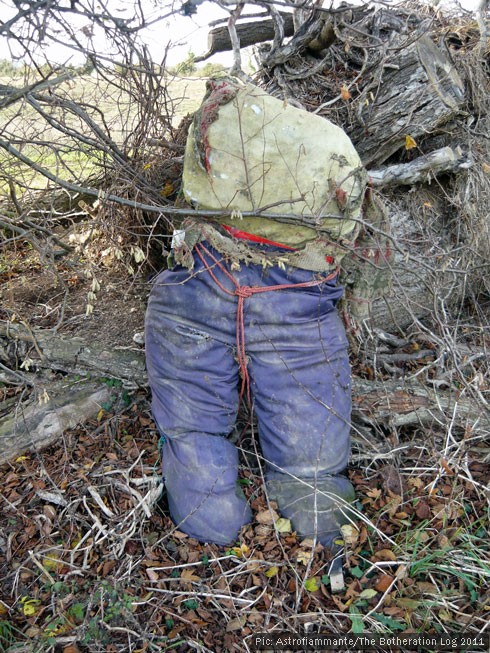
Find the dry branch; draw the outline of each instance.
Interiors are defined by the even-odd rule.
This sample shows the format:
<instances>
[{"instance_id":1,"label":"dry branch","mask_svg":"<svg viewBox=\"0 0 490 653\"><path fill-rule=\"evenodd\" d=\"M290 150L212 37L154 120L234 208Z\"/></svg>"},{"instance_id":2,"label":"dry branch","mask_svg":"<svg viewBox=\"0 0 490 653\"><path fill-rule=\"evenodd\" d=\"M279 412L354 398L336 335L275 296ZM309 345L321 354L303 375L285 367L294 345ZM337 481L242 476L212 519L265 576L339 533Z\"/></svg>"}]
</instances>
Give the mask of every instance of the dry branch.
<instances>
[{"instance_id":1,"label":"dry branch","mask_svg":"<svg viewBox=\"0 0 490 653\"><path fill-rule=\"evenodd\" d=\"M236 25L236 33L240 43L240 47L244 48L257 43L267 41L273 41L275 34L273 20L263 20L261 21L244 23ZM208 38L208 51L203 55L196 57L194 61L199 62L206 60L214 54L232 50L232 45L229 32L227 26L223 26L212 29L209 33ZM292 36L294 32L293 18L292 14L284 12L279 12L284 22L284 36Z\"/></svg>"},{"instance_id":2,"label":"dry branch","mask_svg":"<svg viewBox=\"0 0 490 653\"><path fill-rule=\"evenodd\" d=\"M431 180L439 174L450 173L468 169L472 164L471 157L463 153L459 147L453 148L445 147L419 157L408 163L398 164L375 170L369 170L370 181L374 187L401 185L410 185Z\"/></svg>"},{"instance_id":3,"label":"dry branch","mask_svg":"<svg viewBox=\"0 0 490 653\"><path fill-rule=\"evenodd\" d=\"M55 442L67 430L94 417L100 410L102 404L108 400L110 391L108 387L95 382L89 383L84 382L76 384L67 382L43 389L41 398L22 403L15 408L12 415L0 420L0 464L15 457L27 449L36 450Z\"/></svg>"}]
</instances>

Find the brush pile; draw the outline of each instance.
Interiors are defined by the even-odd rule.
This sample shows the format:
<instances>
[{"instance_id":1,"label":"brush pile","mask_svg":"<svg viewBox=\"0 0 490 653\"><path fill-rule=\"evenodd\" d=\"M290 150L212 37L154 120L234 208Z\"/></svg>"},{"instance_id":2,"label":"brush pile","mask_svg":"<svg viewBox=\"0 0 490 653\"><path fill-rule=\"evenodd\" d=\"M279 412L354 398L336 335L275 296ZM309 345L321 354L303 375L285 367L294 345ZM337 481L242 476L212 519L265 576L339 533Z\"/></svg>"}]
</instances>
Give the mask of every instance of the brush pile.
<instances>
[{"instance_id":1,"label":"brush pile","mask_svg":"<svg viewBox=\"0 0 490 653\"><path fill-rule=\"evenodd\" d=\"M171 232L190 211L179 198L183 153L189 117L177 129L167 89L157 92L154 72L138 73L141 116L123 142L124 162L70 198L69 218L50 213L50 234L37 223L56 202L42 198L22 224L23 234L6 254L7 268L1 269L0 374L0 471L4 480L0 501L0 650L87 652L172 650L214 652L250 650L253 633L274 630L348 632L482 633L488 624L490 432L490 53L483 19L478 21L407 2L392 8L352 7L314 11L298 17L299 29L287 18L283 26L291 40L281 38L281 15L276 13L258 31L257 20L214 29L210 37L210 52L260 40L254 34L268 34L273 43L257 47L261 67L253 80L273 95L325 117L342 127L353 140L371 177L373 191L387 206L393 251L392 286L360 323L346 319L352 343L353 389L353 455L350 476L357 493L358 524L346 538L346 587L338 594L331 593L324 550L278 527L277 513L265 496L253 416L243 416L249 427L237 435L242 456L241 484L258 517L228 550L196 543L174 528L160 499L158 437L150 415L142 348L132 338L142 328L149 267L162 268ZM25 243L26 233L41 247L38 260ZM69 244L69 253L53 255L49 245ZM239 49L235 48L235 74L240 75Z\"/></svg>"}]
</instances>

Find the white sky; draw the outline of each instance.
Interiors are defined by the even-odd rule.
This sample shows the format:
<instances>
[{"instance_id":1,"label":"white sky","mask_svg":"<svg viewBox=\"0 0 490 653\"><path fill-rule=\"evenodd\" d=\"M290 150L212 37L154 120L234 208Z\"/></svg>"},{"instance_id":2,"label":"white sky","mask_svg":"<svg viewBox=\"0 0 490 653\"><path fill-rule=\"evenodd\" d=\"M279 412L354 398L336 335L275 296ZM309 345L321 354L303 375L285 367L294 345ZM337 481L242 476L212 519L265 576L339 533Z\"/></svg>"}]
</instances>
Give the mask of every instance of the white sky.
<instances>
[{"instance_id":1,"label":"white sky","mask_svg":"<svg viewBox=\"0 0 490 653\"><path fill-rule=\"evenodd\" d=\"M158 62L163 58L166 46L170 45L167 60L170 65L180 62L186 58L189 51L197 55L207 51L208 24L213 21L228 17L228 13L211 2L203 2L193 16L184 16L178 10L184 0L179 0L175 3L176 13L140 32L142 38L147 45L154 60ZM38 46L36 55L42 61L44 56L53 63L69 63L78 64L84 62L74 51L59 44L52 43L46 46ZM114 15L123 19L130 16L129 10L133 3L122 0L106 0L105 4ZM12 40L9 45L6 39L0 37L0 59L20 56L21 51ZM145 16L149 22L167 12L155 8L151 0L140 0L145 12ZM12 0L0 0L0 15L3 22L16 14L18 10L13 5ZM87 40L81 30L90 22L78 16L72 16L70 20L72 27L78 27L81 40L86 44ZM93 44L98 52L108 52L111 48L105 39L95 35ZM220 55L215 55L212 59L213 62L220 61ZM229 61L229 55L221 55L226 59L225 64Z\"/></svg>"},{"instance_id":2,"label":"white sky","mask_svg":"<svg viewBox=\"0 0 490 653\"><path fill-rule=\"evenodd\" d=\"M141 33L155 62L162 61L166 46L170 44L167 60L169 65L173 65L185 59L190 50L198 55L207 51L208 24L220 18L225 18L229 15L212 2L203 2L197 9L197 13L191 16L184 16L178 12ZM50 62L79 64L84 62L72 50L57 44L52 44L46 47L39 47L38 56L41 62L45 55ZM121 18L128 18L131 4L125 0L106 0L106 4L113 14ZM441 0L439 6L462 7L469 11L474 11L481 0ZM11 0L0 0L0 14L3 20L7 20L17 12ZM147 19L155 18L165 12L155 9L151 0L141 0ZM0 58L11 59L11 53L18 55L20 51L10 50L6 40L0 38ZM228 53L213 55L210 61L230 65L232 55ZM109 43L95 36L93 43L98 52L107 52L110 48ZM89 22L75 16L71 22L75 27L78 22L81 36L82 28ZM177 0L175 4L177 9L183 0ZM353 0L357 4L361 0Z\"/></svg>"}]
</instances>

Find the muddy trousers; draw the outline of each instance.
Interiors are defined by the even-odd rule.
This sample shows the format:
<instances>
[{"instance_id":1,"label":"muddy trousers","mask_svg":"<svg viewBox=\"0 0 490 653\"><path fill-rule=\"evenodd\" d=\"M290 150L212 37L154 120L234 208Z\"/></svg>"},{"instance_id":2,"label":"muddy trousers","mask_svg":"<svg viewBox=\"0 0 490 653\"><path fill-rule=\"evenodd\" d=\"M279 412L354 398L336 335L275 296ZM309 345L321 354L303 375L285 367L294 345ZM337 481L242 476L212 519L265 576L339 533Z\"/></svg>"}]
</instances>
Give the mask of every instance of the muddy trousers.
<instances>
[{"instance_id":1,"label":"muddy trousers","mask_svg":"<svg viewBox=\"0 0 490 653\"><path fill-rule=\"evenodd\" d=\"M251 395L256 415L269 499L276 500L282 516L289 518L300 537L315 536L323 543L330 546L341 525L349 519L345 506L354 499L352 485L342 474L348 462L351 402L350 373L345 332L335 306L343 291L332 280L311 288L278 290L250 296L244 302L245 343ZM228 438L234 427L238 409L240 380L236 351L237 296L222 291L201 259L194 254L195 266L192 272L180 267L162 272L153 283L146 316L146 355L154 418L161 434L163 471L171 517L180 530L201 541L226 545L235 540L241 527L251 521L251 511L238 485L238 451ZM303 283L319 277L317 273L298 269L244 265L232 275L241 286L269 286ZM234 286L219 267L208 261L221 285L233 294ZM208 246L218 259L222 257Z\"/></svg>"}]
</instances>

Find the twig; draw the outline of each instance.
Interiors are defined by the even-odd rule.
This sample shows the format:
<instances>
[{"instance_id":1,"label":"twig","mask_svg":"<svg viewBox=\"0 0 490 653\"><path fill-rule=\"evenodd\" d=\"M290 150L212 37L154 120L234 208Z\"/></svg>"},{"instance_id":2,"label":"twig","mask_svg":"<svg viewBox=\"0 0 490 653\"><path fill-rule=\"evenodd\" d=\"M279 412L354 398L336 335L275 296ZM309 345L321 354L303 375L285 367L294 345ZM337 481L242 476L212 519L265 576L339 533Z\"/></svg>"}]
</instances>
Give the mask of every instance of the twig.
<instances>
[{"instance_id":1,"label":"twig","mask_svg":"<svg viewBox=\"0 0 490 653\"><path fill-rule=\"evenodd\" d=\"M34 551L30 550L28 554L30 556L29 557L36 566L41 572L48 580L50 584L54 584L54 579L45 568L38 560Z\"/></svg>"}]
</instances>

